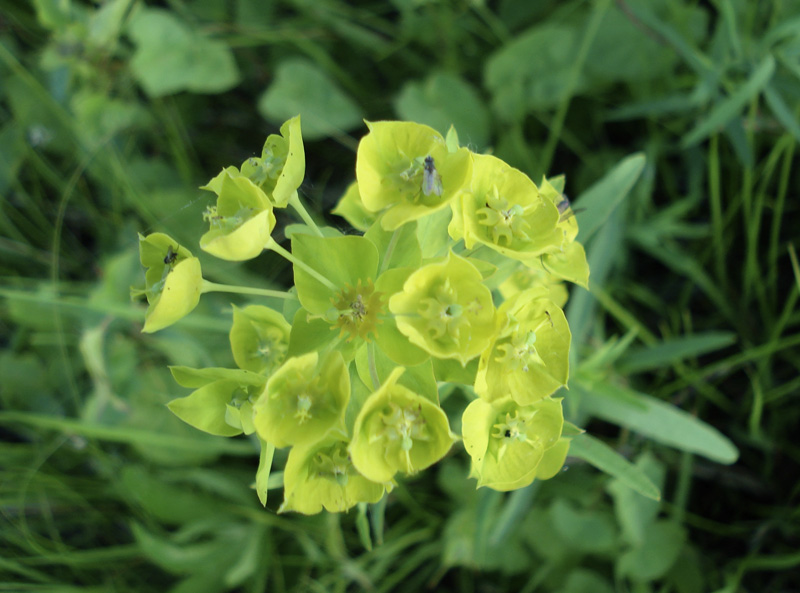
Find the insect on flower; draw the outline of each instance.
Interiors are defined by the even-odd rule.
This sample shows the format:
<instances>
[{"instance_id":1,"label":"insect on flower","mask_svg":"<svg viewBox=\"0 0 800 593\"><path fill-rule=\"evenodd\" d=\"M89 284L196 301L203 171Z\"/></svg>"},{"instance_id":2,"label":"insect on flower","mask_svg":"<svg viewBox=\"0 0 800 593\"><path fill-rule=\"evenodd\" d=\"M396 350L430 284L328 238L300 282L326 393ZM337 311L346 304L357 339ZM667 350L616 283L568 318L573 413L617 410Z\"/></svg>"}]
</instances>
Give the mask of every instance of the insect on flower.
<instances>
[{"instance_id":1,"label":"insect on flower","mask_svg":"<svg viewBox=\"0 0 800 593\"><path fill-rule=\"evenodd\" d=\"M560 215L559 222L565 221L576 214L585 210L584 208L579 208L576 210L572 210L570 201L566 195L567 194L562 194L561 199L557 204L557 208Z\"/></svg>"},{"instance_id":2,"label":"insect on flower","mask_svg":"<svg viewBox=\"0 0 800 593\"><path fill-rule=\"evenodd\" d=\"M443 188L441 177L436 169L433 157L429 155L424 158L423 172L424 170L422 189L424 195L427 196L433 194L437 196L442 196Z\"/></svg>"},{"instance_id":3,"label":"insect on flower","mask_svg":"<svg viewBox=\"0 0 800 593\"><path fill-rule=\"evenodd\" d=\"M172 249L174 248L170 245L168 249L167 253L163 260L165 264L170 265L176 261L178 253Z\"/></svg>"}]
</instances>

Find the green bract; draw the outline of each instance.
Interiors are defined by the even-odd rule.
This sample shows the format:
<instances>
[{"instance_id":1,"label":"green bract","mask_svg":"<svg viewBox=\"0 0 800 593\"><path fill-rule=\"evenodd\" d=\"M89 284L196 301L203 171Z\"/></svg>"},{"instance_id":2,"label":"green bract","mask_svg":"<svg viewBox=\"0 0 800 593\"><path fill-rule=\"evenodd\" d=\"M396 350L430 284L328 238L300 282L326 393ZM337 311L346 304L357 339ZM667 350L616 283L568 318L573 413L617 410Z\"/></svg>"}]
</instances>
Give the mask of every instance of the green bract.
<instances>
[{"instance_id":1,"label":"green bract","mask_svg":"<svg viewBox=\"0 0 800 593\"><path fill-rule=\"evenodd\" d=\"M353 182L348 187L336 206L331 212L346 219L348 223L356 229L363 232L370 228L377 216L374 212L371 212L365 208L360 195L357 182Z\"/></svg>"},{"instance_id":2,"label":"green bract","mask_svg":"<svg viewBox=\"0 0 800 593\"><path fill-rule=\"evenodd\" d=\"M238 176L228 170L224 170L217 178L203 188L218 192L217 206L207 208L204 218L210 223L210 230L200 238L200 245L203 250L219 258L231 261L241 261L254 258L262 252L269 239L276 222L272 204L264 192L246 177Z\"/></svg>"},{"instance_id":3,"label":"green bract","mask_svg":"<svg viewBox=\"0 0 800 593\"><path fill-rule=\"evenodd\" d=\"M277 512L295 511L305 514L319 513L323 508L332 512L345 511L360 502L375 503L383 496L386 486L368 480L357 472L348 455L348 440L335 434L330 434L321 440L304 446L294 446L289 454L284 473L284 501Z\"/></svg>"},{"instance_id":4,"label":"green bract","mask_svg":"<svg viewBox=\"0 0 800 593\"><path fill-rule=\"evenodd\" d=\"M265 306L252 305L244 308L233 307L233 321L229 337L234 360L239 368L262 374L269 375L284 362L288 348L290 325L281 314Z\"/></svg>"},{"instance_id":5,"label":"green bract","mask_svg":"<svg viewBox=\"0 0 800 593\"><path fill-rule=\"evenodd\" d=\"M465 147L450 152L443 137L430 127L416 123L385 121L381 122L366 122L370 132L360 141L357 153L356 173L360 195L366 210L373 212L386 211L380 221L384 228L391 230L445 207L454 196L469 182L472 170L472 155Z\"/></svg>"},{"instance_id":6,"label":"green bract","mask_svg":"<svg viewBox=\"0 0 800 593\"><path fill-rule=\"evenodd\" d=\"M199 302L203 280L199 260L170 237L161 233L154 233L146 237L139 235L140 262L147 268L145 275L145 294L149 305L145 317L143 332L154 332L173 324L193 310ZM133 291L135 296L142 291Z\"/></svg>"},{"instance_id":7,"label":"green bract","mask_svg":"<svg viewBox=\"0 0 800 593\"><path fill-rule=\"evenodd\" d=\"M495 490L504 491L521 488L530 484L537 476L538 468L545 457L545 453L559 441L563 424L563 417L560 399L546 398L528 406L520 406L510 397L490 402L479 398L471 402L465 410L462 419L464 445L471 458L471 476L478 478L478 487L487 486ZM553 465L549 463L541 474L548 477ZM565 450L557 449L556 461Z\"/></svg>"},{"instance_id":8,"label":"green bract","mask_svg":"<svg viewBox=\"0 0 800 593\"><path fill-rule=\"evenodd\" d=\"M469 190L465 190L453 202L453 217L448 231L455 240L463 238L467 248L472 248L476 242L486 245L508 257L528 262L532 257L560 247L564 235L557 227L560 213L553 201L540 195L537 187L526 175L497 158L489 155L475 155L472 180Z\"/></svg>"},{"instance_id":9,"label":"green bract","mask_svg":"<svg viewBox=\"0 0 800 593\"><path fill-rule=\"evenodd\" d=\"M438 358L454 358L465 364L484 350L488 345L493 333L495 311L490 290L481 284L481 274L471 262L450 252L444 262L429 264L414 272L406 281L401 292L392 296L389 301L389 310L396 315L397 327L411 342Z\"/></svg>"},{"instance_id":10,"label":"green bract","mask_svg":"<svg viewBox=\"0 0 800 593\"><path fill-rule=\"evenodd\" d=\"M317 352L296 357L289 358L269 379L263 392L254 405L254 424L260 438L279 447L312 443L332 428L342 425L344 413L350 394L350 378L341 353L333 352L321 359Z\"/></svg>"},{"instance_id":11,"label":"green bract","mask_svg":"<svg viewBox=\"0 0 800 593\"><path fill-rule=\"evenodd\" d=\"M226 369L193 369L185 367L171 367L172 375L178 383L186 387L197 388L188 396L170 401L168 407L175 415L196 428L217 436L232 436L243 433L251 435L254 431L252 419L252 403L261 392L266 381L265 377L247 371Z\"/></svg>"},{"instance_id":12,"label":"green bract","mask_svg":"<svg viewBox=\"0 0 800 593\"><path fill-rule=\"evenodd\" d=\"M542 290L530 289L516 294L499 308L497 318L497 332L490 346L481 355L475 386L476 393L490 401L510 396L521 405L528 405L549 395L567 383L569 351L571 336L568 324L562 310L547 298L540 298Z\"/></svg>"},{"instance_id":13,"label":"green bract","mask_svg":"<svg viewBox=\"0 0 800 593\"><path fill-rule=\"evenodd\" d=\"M280 135L273 134L268 137L263 147L261 157L253 157L244 162L241 167L241 174L247 177L263 190L270 198L275 207L284 208L296 194L296 190L302 183L305 173L305 158L300 119L299 115L283 123L280 129Z\"/></svg>"},{"instance_id":14,"label":"green bract","mask_svg":"<svg viewBox=\"0 0 800 593\"><path fill-rule=\"evenodd\" d=\"M357 416L349 449L352 461L358 471L369 480L380 483L390 482L397 472L412 474L428 467L442 458L449 450L454 440L449 428L447 417L440 407L427 398L397 383L405 369L397 367L377 390L368 397Z\"/></svg>"}]
</instances>

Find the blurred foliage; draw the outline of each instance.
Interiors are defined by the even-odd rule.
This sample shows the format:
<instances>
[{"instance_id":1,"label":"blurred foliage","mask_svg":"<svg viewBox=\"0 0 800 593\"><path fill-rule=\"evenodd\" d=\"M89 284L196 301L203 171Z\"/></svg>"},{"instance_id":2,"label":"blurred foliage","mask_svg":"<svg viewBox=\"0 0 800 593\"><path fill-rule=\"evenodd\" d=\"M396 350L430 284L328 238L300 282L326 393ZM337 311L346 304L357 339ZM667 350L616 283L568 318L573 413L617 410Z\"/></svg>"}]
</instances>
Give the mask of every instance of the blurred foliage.
<instances>
[{"instance_id":1,"label":"blurred foliage","mask_svg":"<svg viewBox=\"0 0 800 593\"><path fill-rule=\"evenodd\" d=\"M678 591L794 590L800 563L798 393L800 386L800 269L794 248L798 218L796 146L800 138L800 1L502 0L270 0L133 1L0 0L0 401L2 526L0 588L21 591L422 591ZM185 392L173 384L165 365L232 366L226 338L232 300L205 297L193 316L157 336L140 334L144 308L129 301L128 288L143 283L137 259L137 232L163 232L194 246L207 200L197 188L225 165L251 157L281 121L301 111L308 141L304 198L319 213L328 212L353 178L354 148L367 120L410 118L445 132L452 122L472 149L494 153L532 176L564 173L589 247L591 291L573 290L567 310L573 333L573 378L564 403L571 421L605 440L582 438L583 457L602 467L623 454L663 492L658 503L572 457L561 477L508 495L465 487L465 454L453 454L434 478L408 480L383 503L343 516L277 516L274 496L264 511L248 487L257 464L257 443L202 436L172 416L163 404ZM217 282L269 287L284 281L289 270L275 258L231 268L202 255L205 275ZM735 450L715 432L698 432L695 415L731 438L742 455L734 466Z\"/></svg>"}]
</instances>

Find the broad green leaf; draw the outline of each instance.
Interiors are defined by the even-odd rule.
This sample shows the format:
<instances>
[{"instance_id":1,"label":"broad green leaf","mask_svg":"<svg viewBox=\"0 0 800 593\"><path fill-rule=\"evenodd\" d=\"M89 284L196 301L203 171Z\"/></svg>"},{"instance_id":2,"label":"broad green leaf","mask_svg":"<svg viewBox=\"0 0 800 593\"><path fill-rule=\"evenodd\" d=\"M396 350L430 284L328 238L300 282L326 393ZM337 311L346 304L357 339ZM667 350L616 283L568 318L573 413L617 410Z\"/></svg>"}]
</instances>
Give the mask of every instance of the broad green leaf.
<instances>
[{"instance_id":1,"label":"broad green leaf","mask_svg":"<svg viewBox=\"0 0 800 593\"><path fill-rule=\"evenodd\" d=\"M131 20L128 32L137 48L130 62L132 72L147 94L154 98L183 91L199 93L218 93L228 90L237 84L240 76L233 54L225 43L210 38L190 28L173 13L162 9L140 9Z\"/></svg>"},{"instance_id":2,"label":"broad green leaf","mask_svg":"<svg viewBox=\"0 0 800 593\"><path fill-rule=\"evenodd\" d=\"M576 201L576 207L586 209L576 215L579 227L577 241L585 243L608 218L617 205L625 198L639 177L646 163L646 159L643 153L635 153L619 162L616 166L599 181L583 193Z\"/></svg>"},{"instance_id":3,"label":"broad green leaf","mask_svg":"<svg viewBox=\"0 0 800 593\"><path fill-rule=\"evenodd\" d=\"M736 334L729 332L706 332L701 334L688 335L664 340L651 347L629 349L619 361L620 372L627 374L668 367L676 362L721 349L736 342Z\"/></svg>"},{"instance_id":4,"label":"broad green leaf","mask_svg":"<svg viewBox=\"0 0 800 593\"><path fill-rule=\"evenodd\" d=\"M746 105L760 92L764 89L771 79L775 69L775 61L772 55L768 54L760 63L745 83L740 86L729 96L718 103L711 111L707 117L701 120L695 128L685 135L681 142L682 147L686 148L704 139L716 131L724 127L733 119L739 115Z\"/></svg>"},{"instance_id":5,"label":"broad green leaf","mask_svg":"<svg viewBox=\"0 0 800 593\"><path fill-rule=\"evenodd\" d=\"M676 561L686 540L686 530L677 523L666 520L661 520L650 526L641 545L636 547L620 556L617 562L617 571L635 581L644 582L652 581L662 577Z\"/></svg>"},{"instance_id":6,"label":"broad green leaf","mask_svg":"<svg viewBox=\"0 0 800 593\"><path fill-rule=\"evenodd\" d=\"M488 58L484 75L485 84L493 96L493 106L496 113L506 121L519 120L530 108L545 109L557 105L571 81L572 73L570 66L576 58L579 44L579 34L576 27L563 24L554 25L549 23L528 29ZM575 83L574 92L582 92L586 87L586 79L582 75Z\"/></svg>"},{"instance_id":7,"label":"broad green leaf","mask_svg":"<svg viewBox=\"0 0 800 593\"><path fill-rule=\"evenodd\" d=\"M303 58L291 58L281 62L277 67L272 85L259 97L257 108L260 114L269 121L281 122L300 113L303 121L303 136L305 140L316 140L329 136L338 136L362 124L362 112L359 106L329 78L327 74L315 64Z\"/></svg>"},{"instance_id":8,"label":"broad green leaf","mask_svg":"<svg viewBox=\"0 0 800 593\"><path fill-rule=\"evenodd\" d=\"M573 386L582 392L581 407L588 413L653 439L663 444L685 451L698 454L720 463L729 464L734 463L738 457L738 450L730 440L714 428L686 412L670 404L623 387L600 382L589 384L580 383ZM621 392L640 401L645 407L631 405L618 397L617 392Z\"/></svg>"},{"instance_id":9,"label":"broad green leaf","mask_svg":"<svg viewBox=\"0 0 800 593\"><path fill-rule=\"evenodd\" d=\"M625 539L630 545L637 545L643 542L647 532L657 517L661 507L660 502L640 496L633 490L619 480L614 480L606 486L614 501L614 510ZM663 488L666 471L664 465L653 455L648 451L646 451L636 459L635 465L644 472L659 489Z\"/></svg>"},{"instance_id":10,"label":"broad green leaf","mask_svg":"<svg viewBox=\"0 0 800 593\"><path fill-rule=\"evenodd\" d=\"M457 75L449 73L436 73L429 76L423 81L410 81L405 84L395 102L395 109L401 119L422 123L430 126L444 135L452 125L457 129L465 144L479 150L487 145L489 136L489 117L482 98L470 84Z\"/></svg>"},{"instance_id":11,"label":"broad green leaf","mask_svg":"<svg viewBox=\"0 0 800 593\"><path fill-rule=\"evenodd\" d=\"M223 380L234 381L247 386L264 385L266 382L266 377L250 371L237 369L230 369L219 367L211 367L196 369L184 366L171 366L169 367L174 379L179 385L189 388L198 388L218 380Z\"/></svg>"},{"instance_id":12,"label":"broad green leaf","mask_svg":"<svg viewBox=\"0 0 800 593\"><path fill-rule=\"evenodd\" d=\"M650 480L644 472L601 441L587 434L582 434L571 438L570 455L580 458L604 472L616 478L626 485L644 496L660 501L660 493L658 489Z\"/></svg>"},{"instance_id":13,"label":"broad green leaf","mask_svg":"<svg viewBox=\"0 0 800 593\"><path fill-rule=\"evenodd\" d=\"M555 501L550 509L553 525L565 541L577 552L592 553L610 552L615 546L617 537L615 526L612 517L608 514L598 510L585 509L577 509L563 499Z\"/></svg>"}]
</instances>

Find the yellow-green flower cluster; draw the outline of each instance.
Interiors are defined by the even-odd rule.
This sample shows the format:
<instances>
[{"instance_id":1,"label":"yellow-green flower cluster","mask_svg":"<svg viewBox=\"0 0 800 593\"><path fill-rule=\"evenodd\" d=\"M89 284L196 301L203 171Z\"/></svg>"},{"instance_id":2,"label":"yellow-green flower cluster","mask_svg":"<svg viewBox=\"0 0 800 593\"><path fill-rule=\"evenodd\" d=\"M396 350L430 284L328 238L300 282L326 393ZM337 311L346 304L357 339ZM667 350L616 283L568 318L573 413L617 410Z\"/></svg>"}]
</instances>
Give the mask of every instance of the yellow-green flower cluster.
<instances>
[{"instance_id":1,"label":"yellow-green flower cluster","mask_svg":"<svg viewBox=\"0 0 800 593\"><path fill-rule=\"evenodd\" d=\"M562 309L567 297L562 280L587 285L588 269L583 248L576 242L577 224L556 180L538 184L500 159L460 147L454 129L445 137L427 126L409 122L371 122L357 150L356 179L334 209L364 235L343 234L332 227L318 227L301 203L297 191L303 180L305 159L298 115L267 139L261 156L222 171L204 187L218 197L205 216L210 228L200 239L201 249L218 258L237 261L255 257L268 247L285 256L293 264L294 288L283 295L288 305L279 310L260 303L232 309L231 350L238 369L172 369L178 383L195 391L170 403L170 409L189 424L215 435L254 434L263 446L256 485L263 503L273 449L290 447L283 475L284 499L279 511L344 511L361 502L374 503L394 487L398 477L422 471L446 456L458 439L439 400L439 385L456 382L463 384L462 438L478 485L506 491L554 476L564 462L570 442L562 436L562 401L552 395L567 384L571 333ZM201 292L222 288L201 278L199 260L164 234L142 238L142 262L147 268L145 294L150 302L144 331L154 331L169 326L196 306ZM292 205L306 224L292 227L290 251L279 246L271 236L276 223L274 209Z\"/></svg>"}]
</instances>

